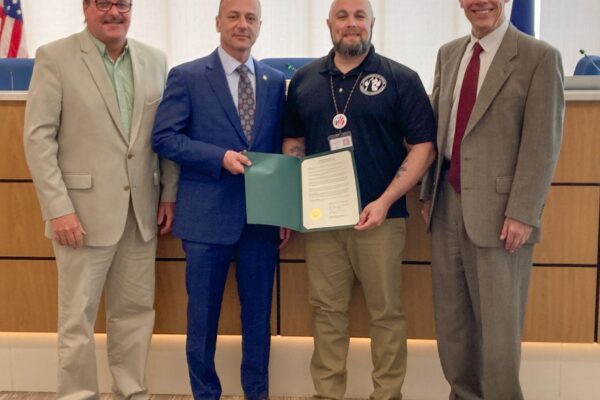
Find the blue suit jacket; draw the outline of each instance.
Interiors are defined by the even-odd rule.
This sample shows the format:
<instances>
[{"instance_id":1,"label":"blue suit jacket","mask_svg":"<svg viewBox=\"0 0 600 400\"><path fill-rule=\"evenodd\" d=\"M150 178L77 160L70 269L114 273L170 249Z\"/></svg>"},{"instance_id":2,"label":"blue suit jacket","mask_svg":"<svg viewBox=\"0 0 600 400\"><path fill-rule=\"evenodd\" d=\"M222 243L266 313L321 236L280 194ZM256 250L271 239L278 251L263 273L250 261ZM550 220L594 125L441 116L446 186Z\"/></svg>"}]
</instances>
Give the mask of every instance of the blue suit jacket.
<instances>
[{"instance_id":1,"label":"blue suit jacket","mask_svg":"<svg viewBox=\"0 0 600 400\"><path fill-rule=\"evenodd\" d=\"M256 114L251 144L245 138L218 53L214 51L209 56L175 67L170 71L163 99L157 111L152 142L154 150L160 155L178 163L181 167L174 227L174 234L186 240L216 244L233 244L238 240L246 222L244 175L233 175L222 167L222 161L226 150L280 153L282 140L281 123L285 91L284 75L255 59L256 89ZM277 241L277 228L256 226L257 233Z\"/></svg>"}]
</instances>

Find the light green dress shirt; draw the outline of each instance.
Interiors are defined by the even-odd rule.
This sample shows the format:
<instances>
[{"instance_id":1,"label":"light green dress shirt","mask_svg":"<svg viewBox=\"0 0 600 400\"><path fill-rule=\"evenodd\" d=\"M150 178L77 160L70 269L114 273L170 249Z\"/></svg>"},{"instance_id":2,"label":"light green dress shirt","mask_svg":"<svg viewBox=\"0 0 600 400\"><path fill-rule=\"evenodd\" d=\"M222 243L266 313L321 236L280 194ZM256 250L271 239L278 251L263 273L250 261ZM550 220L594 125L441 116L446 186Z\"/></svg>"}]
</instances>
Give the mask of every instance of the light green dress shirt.
<instances>
[{"instance_id":1,"label":"light green dress shirt","mask_svg":"<svg viewBox=\"0 0 600 400\"><path fill-rule=\"evenodd\" d=\"M130 134L134 97L134 90L133 73L131 55L127 44L121 55L114 61L110 57L106 49L106 45L100 41L91 34L89 34L91 39L98 49L100 53L109 77L111 80L116 93L123 127L126 135L129 139Z\"/></svg>"}]
</instances>

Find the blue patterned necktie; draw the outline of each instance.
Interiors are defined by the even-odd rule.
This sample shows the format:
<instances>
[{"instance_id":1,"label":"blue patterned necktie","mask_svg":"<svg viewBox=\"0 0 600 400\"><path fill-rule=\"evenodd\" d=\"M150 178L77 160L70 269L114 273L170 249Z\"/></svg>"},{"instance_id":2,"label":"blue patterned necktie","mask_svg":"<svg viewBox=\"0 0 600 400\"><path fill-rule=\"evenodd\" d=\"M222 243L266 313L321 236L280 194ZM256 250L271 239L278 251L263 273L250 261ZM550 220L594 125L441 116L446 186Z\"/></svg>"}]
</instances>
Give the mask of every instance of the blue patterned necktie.
<instances>
[{"instance_id":1,"label":"blue patterned necktie","mask_svg":"<svg viewBox=\"0 0 600 400\"><path fill-rule=\"evenodd\" d=\"M256 108L253 89L248 75L250 71L246 65L242 64L235 69L239 74L240 78L238 88L238 113L240 118L240 122L247 140L249 143L253 137L251 135L255 117L255 108Z\"/></svg>"}]
</instances>

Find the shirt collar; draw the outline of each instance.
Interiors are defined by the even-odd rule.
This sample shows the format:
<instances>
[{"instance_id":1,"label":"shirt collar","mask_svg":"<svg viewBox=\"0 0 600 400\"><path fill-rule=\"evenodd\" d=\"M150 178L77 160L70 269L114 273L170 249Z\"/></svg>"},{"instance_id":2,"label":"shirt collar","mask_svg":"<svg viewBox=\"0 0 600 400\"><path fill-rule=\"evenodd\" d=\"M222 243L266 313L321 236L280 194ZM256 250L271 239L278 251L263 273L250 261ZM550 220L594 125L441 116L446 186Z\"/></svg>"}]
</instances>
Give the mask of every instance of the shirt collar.
<instances>
[{"instance_id":1,"label":"shirt collar","mask_svg":"<svg viewBox=\"0 0 600 400\"><path fill-rule=\"evenodd\" d=\"M218 48L218 54L224 70L226 75L232 75L236 69L241 63L236 59L229 54L220 46ZM254 64L252 56L250 56L245 64L248 68L251 74L254 75L255 71Z\"/></svg>"},{"instance_id":2,"label":"shirt collar","mask_svg":"<svg viewBox=\"0 0 600 400\"><path fill-rule=\"evenodd\" d=\"M499 48L504 36L507 31L509 27L510 22L508 18L505 18L504 22L492 32L480 39L476 38L471 32L471 38L468 47L469 52L477 41L479 43L483 50L488 53L495 52Z\"/></svg>"},{"instance_id":3,"label":"shirt collar","mask_svg":"<svg viewBox=\"0 0 600 400\"><path fill-rule=\"evenodd\" d=\"M102 57L108 57L112 62L112 60L108 54L106 49L106 45L102 42L99 40L87 30L87 32L91 40L94 44L100 53ZM129 45L127 41L126 43L123 52L120 54L118 58L119 58L123 56L129 52Z\"/></svg>"},{"instance_id":4,"label":"shirt collar","mask_svg":"<svg viewBox=\"0 0 600 400\"><path fill-rule=\"evenodd\" d=\"M357 75L361 72L375 72L378 70L380 63L379 57L378 57L372 44L366 57L359 66L350 71L346 75L350 76ZM326 57L323 65L320 71L322 73L328 73L332 75L337 75L342 74L335 65L334 60L335 52L333 48Z\"/></svg>"}]
</instances>

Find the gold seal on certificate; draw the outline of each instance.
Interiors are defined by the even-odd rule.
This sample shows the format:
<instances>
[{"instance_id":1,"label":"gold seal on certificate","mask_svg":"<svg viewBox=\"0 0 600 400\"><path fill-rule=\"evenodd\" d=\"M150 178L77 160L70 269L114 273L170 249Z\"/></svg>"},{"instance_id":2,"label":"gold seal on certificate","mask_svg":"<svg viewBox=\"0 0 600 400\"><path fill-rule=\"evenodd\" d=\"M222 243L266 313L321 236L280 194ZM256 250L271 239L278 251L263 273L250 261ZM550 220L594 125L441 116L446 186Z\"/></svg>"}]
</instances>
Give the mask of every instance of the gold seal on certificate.
<instances>
[{"instance_id":1,"label":"gold seal on certificate","mask_svg":"<svg viewBox=\"0 0 600 400\"><path fill-rule=\"evenodd\" d=\"M316 221L320 220L322 216L322 212L320 209L316 208L310 211L310 218L315 221Z\"/></svg>"}]
</instances>

